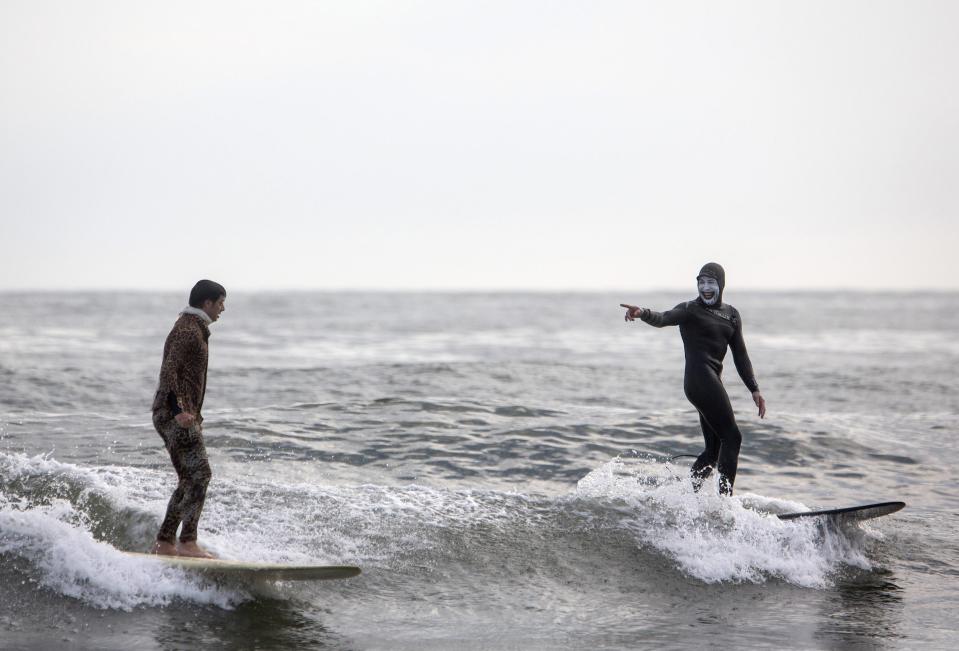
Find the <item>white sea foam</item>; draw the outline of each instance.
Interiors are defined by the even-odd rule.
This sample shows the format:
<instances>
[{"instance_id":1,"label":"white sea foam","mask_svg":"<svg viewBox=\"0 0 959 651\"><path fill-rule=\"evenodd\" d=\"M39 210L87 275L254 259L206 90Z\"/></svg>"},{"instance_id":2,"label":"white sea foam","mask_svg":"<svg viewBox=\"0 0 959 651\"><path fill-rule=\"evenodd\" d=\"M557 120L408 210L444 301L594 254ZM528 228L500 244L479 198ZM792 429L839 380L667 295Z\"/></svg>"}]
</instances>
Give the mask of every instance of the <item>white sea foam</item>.
<instances>
[{"instance_id":1,"label":"white sea foam","mask_svg":"<svg viewBox=\"0 0 959 651\"><path fill-rule=\"evenodd\" d=\"M63 595L81 600L95 607L128 610L138 606L162 606L178 599L227 607L231 607L247 597L241 591L225 590L182 571L143 559L128 557L108 544L94 540L89 531L70 522L78 517L71 504L63 500L55 500L49 505L21 510L9 504L0 504L0 554L14 555L28 560L37 573L36 580L41 584Z\"/></svg>"},{"instance_id":2,"label":"white sea foam","mask_svg":"<svg viewBox=\"0 0 959 651\"><path fill-rule=\"evenodd\" d=\"M684 573L705 582L763 582L775 577L798 586L825 587L843 565L870 566L856 539L809 522L783 522L758 511L801 510L801 504L752 495L723 499L707 491L696 493L662 464L617 459L603 465L580 481L571 498L592 504L581 514L566 497L551 498L482 490L453 490L424 486L326 486L315 483L289 484L274 478L238 475L213 480L203 522L203 543L221 556L256 561L284 561L358 565L404 573L407 563L422 563L423 553L465 566L474 561L469 546L475 531L485 531L484 544L500 545L520 528L552 527L559 512L576 519L593 517L596 505L605 511L613 504L618 527L628 532L640 546L658 550ZM28 494L0 499L0 553L26 558L42 585L100 608L128 609L142 605L164 605L178 599L230 607L250 595L204 582L195 576L124 555L106 543L95 541L83 499L38 498ZM161 515L172 484L172 472L120 467L82 467L48 458L0 454L0 477L26 481L46 474L71 480L85 492L107 499L113 508L131 510L122 520L142 523L149 531L134 530L132 538L148 540ZM536 535L527 540L533 551L539 543ZM525 545L523 537L509 544Z\"/></svg>"},{"instance_id":3,"label":"white sea foam","mask_svg":"<svg viewBox=\"0 0 959 651\"><path fill-rule=\"evenodd\" d=\"M698 493L693 491L689 480L675 475L661 463L614 459L592 472L578 483L576 495L594 500L627 502L632 513L622 518L622 525L630 530L640 544L658 549L674 560L682 571L705 582L760 582L775 577L799 586L820 588L831 585L832 579L843 566L871 567L858 539L811 520L783 521L767 513L804 510L803 504L750 494L727 498L717 495L715 482Z\"/></svg>"},{"instance_id":4,"label":"white sea foam","mask_svg":"<svg viewBox=\"0 0 959 651\"><path fill-rule=\"evenodd\" d=\"M95 540L90 530L89 515L68 500L60 498L45 498L37 502L24 495L10 495L0 493L0 554L23 558L31 564L35 581L63 595L81 600L95 607L129 610L135 607L165 605L177 599L229 607L249 597L241 591L223 589L196 576L143 559L128 557L109 544ZM124 487L137 488L136 475L143 475L134 469L112 468L85 468L57 461L46 456L33 456L0 454L0 475L6 481L28 481L31 477L50 476L61 480L70 479L82 486L80 503L85 495L95 493L105 498L117 508L136 508L138 500L127 493Z\"/></svg>"}]
</instances>

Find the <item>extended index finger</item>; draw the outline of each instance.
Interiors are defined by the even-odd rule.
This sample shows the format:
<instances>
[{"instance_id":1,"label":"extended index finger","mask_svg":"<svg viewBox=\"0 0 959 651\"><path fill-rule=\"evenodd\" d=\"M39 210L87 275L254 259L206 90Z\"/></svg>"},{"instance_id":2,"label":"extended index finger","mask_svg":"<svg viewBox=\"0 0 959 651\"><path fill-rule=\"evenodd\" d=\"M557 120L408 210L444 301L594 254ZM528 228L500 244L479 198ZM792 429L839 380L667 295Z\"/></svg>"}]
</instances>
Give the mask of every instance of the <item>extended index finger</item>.
<instances>
[{"instance_id":1,"label":"extended index finger","mask_svg":"<svg viewBox=\"0 0 959 651\"><path fill-rule=\"evenodd\" d=\"M626 308L631 309L635 309L636 307L636 306L628 304L620 304L620 306Z\"/></svg>"}]
</instances>

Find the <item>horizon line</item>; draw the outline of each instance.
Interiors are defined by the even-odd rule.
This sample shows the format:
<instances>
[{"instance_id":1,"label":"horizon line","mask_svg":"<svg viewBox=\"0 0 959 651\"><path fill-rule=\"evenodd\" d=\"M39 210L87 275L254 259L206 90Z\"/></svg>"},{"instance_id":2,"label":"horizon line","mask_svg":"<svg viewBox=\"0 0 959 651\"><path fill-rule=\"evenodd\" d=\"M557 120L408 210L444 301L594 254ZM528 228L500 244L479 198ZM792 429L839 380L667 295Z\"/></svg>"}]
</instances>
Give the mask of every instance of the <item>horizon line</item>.
<instances>
[{"instance_id":1,"label":"horizon line","mask_svg":"<svg viewBox=\"0 0 959 651\"><path fill-rule=\"evenodd\" d=\"M624 288L566 288L558 287L554 288L452 287L448 288L412 287L391 288L385 287L243 287L228 290L228 294L233 293L398 293L418 294L443 293L553 294L564 293L628 293L632 292L659 293L686 291L695 292L688 287ZM781 288L746 286L734 288L733 292L782 293L806 293L853 292L874 294L885 293L903 294L908 293L959 293L959 287L903 287L885 288L845 286L825 287L799 287ZM152 288L134 287L45 287L0 287L0 294L51 293L172 293L189 291L189 287L156 287Z\"/></svg>"}]
</instances>

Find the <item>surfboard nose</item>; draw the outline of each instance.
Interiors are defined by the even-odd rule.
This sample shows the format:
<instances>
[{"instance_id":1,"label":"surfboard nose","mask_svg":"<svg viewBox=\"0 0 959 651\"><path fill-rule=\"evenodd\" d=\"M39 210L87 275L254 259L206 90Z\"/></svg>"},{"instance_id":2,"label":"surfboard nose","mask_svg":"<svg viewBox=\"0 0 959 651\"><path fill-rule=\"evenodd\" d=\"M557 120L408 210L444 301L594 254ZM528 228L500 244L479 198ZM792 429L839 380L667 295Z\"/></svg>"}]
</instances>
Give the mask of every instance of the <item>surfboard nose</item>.
<instances>
[{"instance_id":1,"label":"surfboard nose","mask_svg":"<svg viewBox=\"0 0 959 651\"><path fill-rule=\"evenodd\" d=\"M777 514L778 519L790 520L808 517L824 516L829 517L842 517L848 520L863 520L875 518L895 513L906 506L905 502L899 501L892 501L872 504L804 512Z\"/></svg>"}]
</instances>

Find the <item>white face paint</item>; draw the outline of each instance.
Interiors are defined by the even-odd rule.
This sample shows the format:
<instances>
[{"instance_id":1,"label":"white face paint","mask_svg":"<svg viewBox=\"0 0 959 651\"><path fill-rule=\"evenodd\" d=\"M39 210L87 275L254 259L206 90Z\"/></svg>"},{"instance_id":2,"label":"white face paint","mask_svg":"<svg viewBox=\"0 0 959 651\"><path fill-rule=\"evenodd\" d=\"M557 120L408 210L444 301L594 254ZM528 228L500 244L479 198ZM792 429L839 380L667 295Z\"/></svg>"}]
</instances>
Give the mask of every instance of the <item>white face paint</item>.
<instances>
[{"instance_id":1,"label":"white face paint","mask_svg":"<svg viewBox=\"0 0 959 651\"><path fill-rule=\"evenodd\" d=\"M698 288L699 294L703 301L707 305L713 305L718 301L720 288L718 282L713 278L705 276L698 277Z\"/></svg>"}]
</instances>

